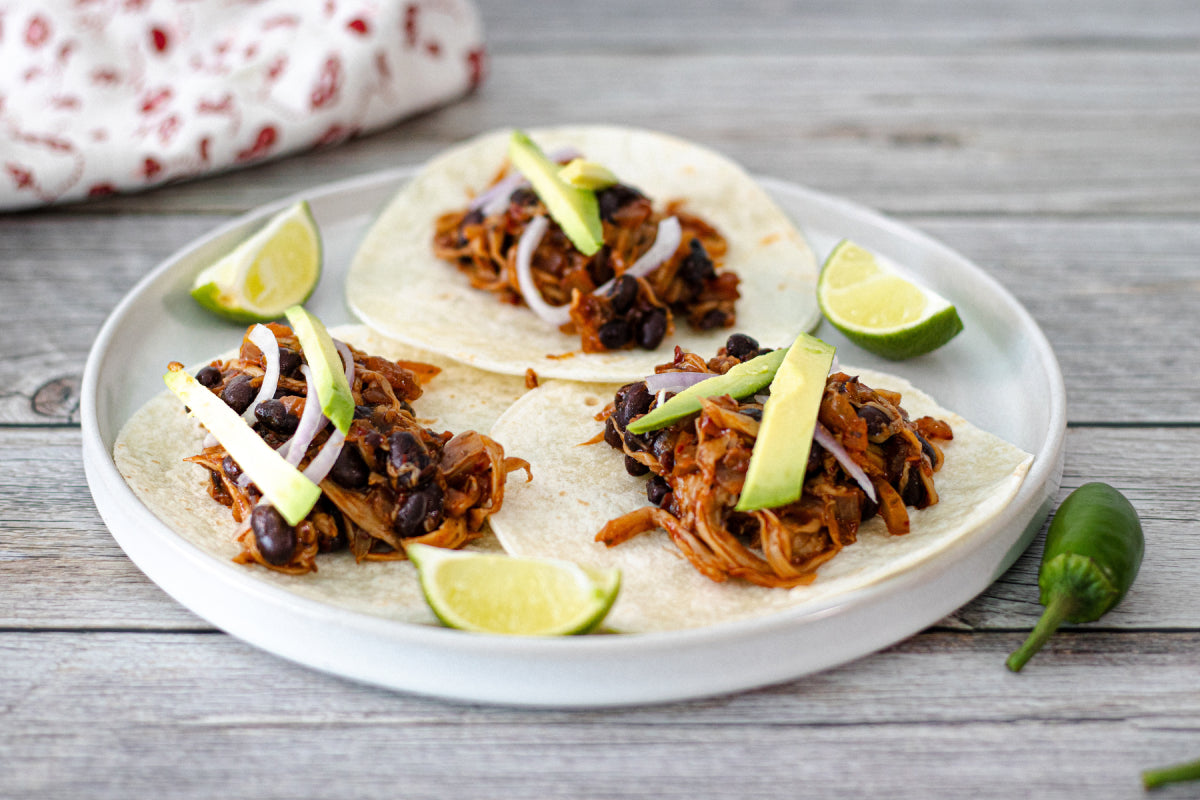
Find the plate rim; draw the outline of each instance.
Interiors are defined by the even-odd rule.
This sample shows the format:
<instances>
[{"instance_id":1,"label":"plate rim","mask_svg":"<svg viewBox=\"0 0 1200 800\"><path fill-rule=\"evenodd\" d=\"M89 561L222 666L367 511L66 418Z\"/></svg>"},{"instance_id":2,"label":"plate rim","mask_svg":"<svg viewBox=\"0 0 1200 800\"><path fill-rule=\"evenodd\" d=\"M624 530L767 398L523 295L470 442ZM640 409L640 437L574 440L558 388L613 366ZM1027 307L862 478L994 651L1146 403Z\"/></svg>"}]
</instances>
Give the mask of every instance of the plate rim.
<instances>
[{"instance_id":1,"label":"plate rim","mask_svg":"<svg viewBox=\"0 0 1200 800\"><path fill-rule=\"evenodd\" d=\"M979 544L1004 547L990 579L944 613L953 611L988 587L1028 545L1044 520L1061 479L1066 426L1066 395L1061 370L1044 332L1024 307L996 279L956 251L914 227L848 199L820 192L779 178L754 176L777 201L780 194L791 194L861 220L959 262L1006 304L1007 312L1019 319L1040 358L1050 399L1047 436L1018 492L1000 514L925 564L880 583L854 589L822 606L791 613L791 609L684 630L556 639L533 639L473 634L372 616L297 595L228 567L166 526L136 497L120 475L101 434L98 407L101 384L100 367L116 333L139 299L197 249L259 221L299 199L328 200L341 194L394 189L418 171L418 166L404 166L318 185L255 208L221 224L173 252L134 285L108 316L89 352L82 379L80 409L85 470L92 497L114 539L148 577L180 603L219 628L272 653L320 670L389 688L453 700L536 707L583 708L666 702L728 693L792 679L867 655L938 621L924 618L877 641L811 659L807 667L764 670L708 681L691 679L673 687L635 687L618 682L564 691L564 685L524 694L538 685L512 676L504 685L466 685L461 677L438 681L402 674L390 679L370 670L354 669L324 654L307 653L276 636L265 637L224 610L210 607L197 598L194 587L164 585L165 559L179 558L197 568L194 572L264 605L269 614L304 629L332 625L332 638L412 647L415 661L478 659L511 666L511 662L550 661L568 671L597 658L624 659L635 647L643 661L666 656L701 655L709 649L755 645L794 638L797 628L816 626L916 589L930 576L937 578L978 553ZM1020 528L1005 541L997 541L1001 530ZM487 675L477 667L462 674Z\"/></svg>"}]
</instances>

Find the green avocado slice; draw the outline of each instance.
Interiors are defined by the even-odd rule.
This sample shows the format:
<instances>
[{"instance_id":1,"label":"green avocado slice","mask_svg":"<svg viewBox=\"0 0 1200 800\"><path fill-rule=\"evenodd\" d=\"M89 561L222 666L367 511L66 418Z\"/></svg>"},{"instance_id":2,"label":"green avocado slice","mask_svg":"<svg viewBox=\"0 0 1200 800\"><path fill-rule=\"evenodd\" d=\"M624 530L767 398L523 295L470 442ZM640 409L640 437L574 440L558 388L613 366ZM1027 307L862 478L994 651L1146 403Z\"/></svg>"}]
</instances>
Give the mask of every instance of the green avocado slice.
<instances>
[{"instance_id":1,"label":"green avocado slice","mask_svg":"<svg viewBox=\"0 0 1200 800\"><path fill-rule=\"evenodd\" d=\"M700 410L702 398L728 395L736 399L748 396L771 383L789 351L785 348L761 355L733 367L727 373L709 378L685 389L627 426L628 431L635 434L641 434L664 427Z\"/></svg>"},{"instance_id":2,"label":"green avocado slice","mask_svg":"<svg viewBox=\"0 0 1200 800\"><path fill-rule=\"evenodd\" d=\"M296 305L287 309L285 314L298 338L309 367L313 370L313 376L322 411L342 434L347 433L353 418L355 406L352 392L346 378L343 361L331 337L321 321L301 306Z\"/></svg>"},{"instance_id":3,"label":"green avocado slice","mask_svg":"<svg viewBox=\"0 0 1200 800\"><path fill-rule=\"evenodd\" d=\"M771 393L765 407L741 494L735 510L750 511L787 505L801 496L810 451L821 400L835 351L834 347L806 334L801 334L789 349L771 384Z\"/></svg>"},{"instance_id":4,"label":"green avocado slice","mask_svg":"<svg viewBox=\"0 0 1200 800\"><path fill-rule=\"evenodd\" d=\"M231 456L291 526L304 519L320 497L321 489L290 464L272 448L235 412L210 390L202 385L179 364L172 364L164 379L167 386L190 408L192 413L225 448Z\"/></svg>"},{"instance_id":5,"label":"green avocado slice","mask_svg":"<svg viewBox=\"0 0 1200 800\"><path fill-rule=\"evenodd\" d=\"M559 177L560 166L549 160L527 134L518 130L513 132L508 151L509 160L529 181L534 191L546 206L549 214L581 253L590 256L599 251L603 244L603 230L595 191L571 186Z\"/></svg>"}]
</instances>

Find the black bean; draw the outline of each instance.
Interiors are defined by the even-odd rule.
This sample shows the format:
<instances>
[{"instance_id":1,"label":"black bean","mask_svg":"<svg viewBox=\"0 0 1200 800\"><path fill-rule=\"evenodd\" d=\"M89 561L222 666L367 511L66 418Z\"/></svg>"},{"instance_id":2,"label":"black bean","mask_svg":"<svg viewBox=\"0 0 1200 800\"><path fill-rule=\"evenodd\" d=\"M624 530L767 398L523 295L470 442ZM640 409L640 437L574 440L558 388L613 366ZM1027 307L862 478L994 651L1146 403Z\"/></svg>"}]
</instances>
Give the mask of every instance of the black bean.
<instances>
[{"instance_id":1,"label":"black bean","mask_svg":"<svg viewBox=\"0 0 1200 800\"><path fill-rule=\"evenodd\" d=\"M222 378L220 370L215 367L209 365L200 369L197 373L195 377L198 382L204 386L210 389L220 384Z\"/></svg>"},{"instance_id":2,"label":"black bean","mask_svg":"<svg viewBox=\"0 0 1200 800\"><path fill-rule=\"evenodd\" d=\"M648 412L653 398L644 382L632 385L622 402L617 404L616 413L616 421L619 428L624 429L628 425L630 420Z\"/></svg>"},{"instance_id":3,"label":"black bean","mask_svg":"<svg viewBox=\"0 0 1200 800\"><path fill-rule=\"evenodd\" d=\"M917 508L922 508L928 505L927 499L928 495L925 484L921 477L919 468L915 464L908 470L908 479L901 492L901 496L905 504Z\"/></svg>"},{"instance_id":4,"label":"black bean","mask_svg":"<svg viewBox=\"0 0 1200 800\"><path fill-rule=\"evenodd\" d=\"M367 405L356 405L353 417L355 419L371 419L374 411L374 407Z\"/></svg>"},{"instance_id":5,"label":"black bean","mask_svg":"<svg viewBox=\"0 0 1200 800\"><path fill-rule=\"evenodd\" d=\"M236 377L227 384L221 395L223 401L238 414L243 413L250 405L257 393L255 389L251 384L251 380L249 376L243 374Z\"/></svg>"},{"instance_id":6,"label":"black bean","mask_svg":"<svg viewBox=\"0 0 1200 800\"><path fill-rule=\"evenodd\" d=\"M400 536L406 538L424 534L424 523L428 506L429 498L423 491L416 491L408 494L397 508L393 522L393 527Z\"/></svg>"},{"instance_id":7,"label":"black bean","mask_svg":"<svg viewBox=\"0 0 1200 800\"><path fill-rule=\"evenodd\" d=\"M879 435L885 431L891 421L889 415L878 407L869 404L859 407L856 411L857 415L866 422L868 436L875 436Z\"/></svg>"},{"instance_id":8,"label":"black bean","mask_svg":"<svg viewBox=\"0 0 1200 800\"><path fill-rule=\"evenodd\" d=\"M277 510L273 506L260 504L255 507L251 515L251 524L259 553L268 563L279 566L288 563L294 554L297 544L296 530L289 526Z\"/></svg>"},{"instance_id":9,"label":"black bean","mask_svg":"<svg viewBox=\"0 0 1200 800\"><path fill-rule=\"evenodd\" d=\"M481 208L476 208L469 211L463 218L460 224L463 227L470 225L479 225L483 220L484 216Z\"/></svg>"},{"instance_id":10,"label":"black bean","mask_svg":"<svg viewBox=\"0 0 1200 800\"><path fill-rule=\"evenodd\" d=\"M622 315L626 314L632 307L638 295L638 281L630 275L622 275L615 282L608 295L615 313Z\"/></svg>"},{"instance_id":11,"label":"black bean","mask_svg":"<svg viewBox=\"0 0 1200 800\"><path fill-rule=\"evenodd\" d=\"M288 348L280 347L280 372L281 376L290 377L294 375L299 369L302 364L302 358L300 354Z\"/></svg>"},{"instance_id":12,"label":"black bean","mask_svg":"<svg viewBox=\"0 0 1200 800\"><path fill-rule=\"evenodd\" d=\"M662 476L658 475L654 475L647 483L646 488L647 500L653 505L660 506L662 502L671 491L670 486Z\"/></svg>"},{"instance_id":13,"label":"black bean","mask_svg":"<svg viewBox=\"0 0 1200 800\"><path fill-rule=\"evenodd\" d=\"M263 402L255 408L254 415L259 422L270 430L286 435L294 433L299 423L299 418L289 413L287 408L280 400L272 399Z\"/></svg>"},{"instance_id":14,"label":"black bean","mask_svg":"<svg viewBox=\"0 0 1200 800\"><path fill-rule=\"evenodd\" d=\"M702 330L709 330L723 326L727 319L726 313L718 309L712 309L704 315L697 326Z\"/></svg>"},{"instance_id":15,"label":"black bean","mask_svg":"<svg viewBox=\"0 0 1200 800\"><path fill-rule=\"evenodd\" d=\"M408 488L417 485L425 478L432 461L418 437L409 431L396 431L389 437L389 460L396 472L397 485L402 488Z\"/></svg>"},{"instance_id":16,"label":"black bean","mask_svg":"<svg viewBox=\"0 0 1200 800\"><path fill-rule=\"evenodd\" d=\"M425 531L431 531L440 526L443 517L444 493L436 482L431 481L420 490L426 496L426 508L424 526Z\"/></svg>"},{"instance_id":17,"label":"black bean","mask_svg":"<svg viewBox=\"0 0 1200 800\"><path fill-rule=\"evenodd\" d=\"M635 452L649 450L648 441L642 436L625 431L623 438L623 443L628 450Z\"/></svg>"},{"instance_id":18,"label":"black bean","mask_svg":"<svg viewBox=\"0 0 1200 800\"><path fill-rule=\"evenodd\" d=\"M597 253L589 262L587 266L588 272L594 285L598 287L606 283L614 277L614 271L610 261L610 248L606 245L600 249Z\"/></svg>"},{"instance_id":19,"label":"black bean","mask_svg":"<svg viewBox=\"0 0 1200 800\"><path fill-rule=\"evenodd\" d=\"M229 479L235 481L239 478L242 473L241 468L231 456L227 455L222 459L222 470Z\"/></svg>"},{"instance_id":20,"label":"black bean","mask_svg":"<svg viewBox=\"0 0 1200 800\"><path fill-rule=\"evenodd\" d=\"M745 334L739 333L734 333L728 338L725 346L727 355L734 357L744 362L758 355L759 347L759 343L753 338Z\"/></svg>"},{"instance_id":21,"label":"black bean","mask_svg":"<svg viewBox=\"0 0 1200 800\"><path fill-rule=\"evenodd\" d=\"M662 430L652 439L650 450L661 466L663 470L669 471L673 469L674 463L674 448L671 436L669 430Z\"/></svg>"},{"instance_id":22,"label":"black bean","mask_svg":"<svg viewBox=\"0 0 1200 800\"><path fill-rule=\"evenodd\" d=\"M649 467L630 456L626 455L624 462L625 470L632 476L640 476L649 472Z\"/></svg>"},{"instance_id":23,"label":"black bean","mask_svg":"<svg viewBox=\"0 0 1200 800\"><path fill-rule=\"evenodd\" d=\"M512 192L509 199L511 205L524 206L529 206L538 203L538 197L535 191L528 187L520 187Z\"/></svg>"},{"instance_id":24,"label":"black bean","mask_svg":"<svg viewBox=\"0 0 1200 800\"><path fill-rule=\"evenodd\" d=\"M621 435L617 430L614 419L610 416L605 422L604 433L604 441L614 448L621 449L622 441Z\"/></svg>"},{"instance_id":25,"label":"black bean","mask_svg":"<svg viewBox=\"0 0 1200 800\"><path fill-rule=\"evenodd\" d=\"M608 350L617 349L623 346L629 341L631 334L629 322L622 318L616 318L601 325L597 332L600 343Z\"/></svg>"},{"instance_id":26,"label":"black bean","mask_svg":"<svg viewBox=\"0 0 1200 800\"><path fill-rule=\"evenodd\" d=\"M763 414L763 410L761 407L751 406L739 408L739 413L750 418L761 422Z\"/></svg>"},{"instance_id":27,"label":"black bean","mask_svg":"<svg viewBox=\"0 0 1200 800\"><path fill-rule=\"evenodd\" d=\"M370 471L356 446L347 443L340 452L329 474L336 483L347 488L361 488L367 484L369 477Z\"/></svg>"},{"instance_id":28,"label":"black bean","mask_svg":"<svg viewBox=\"0 0 1200 800\"><path fill-rule=\"evenodd\" d=\"M705 280L715 277L715 270L712 262L700 241L694 238L689 241L689 252L680 265L678 272L679 276L688 284L694 288L698 288L702 286Z\"/></svg>"},{"instance_id":29,"label":"black bean","mask_svg":"<svg viewBox=\"0 0 1200 800\"><path fill-rule=\"evenodd\" d=\"M667 327L667 312L661 308L654 308L644 315L636 331L636 342L639 347L648 350L656 349L661 343L666 333Z\"/></svg>"},{"instance_id":30,"label":"black bean","mask_svg":"<svg viewBox=\"0 0 1200 800\"><path fill-rule=\"evenodd\" d=\"M640 191L635 188L622 184L616 184L601 190L597 191L597 199L601 217L610 222L614 222L614 215L623 207L644 197Z\"/></svg>"}]
</instances>

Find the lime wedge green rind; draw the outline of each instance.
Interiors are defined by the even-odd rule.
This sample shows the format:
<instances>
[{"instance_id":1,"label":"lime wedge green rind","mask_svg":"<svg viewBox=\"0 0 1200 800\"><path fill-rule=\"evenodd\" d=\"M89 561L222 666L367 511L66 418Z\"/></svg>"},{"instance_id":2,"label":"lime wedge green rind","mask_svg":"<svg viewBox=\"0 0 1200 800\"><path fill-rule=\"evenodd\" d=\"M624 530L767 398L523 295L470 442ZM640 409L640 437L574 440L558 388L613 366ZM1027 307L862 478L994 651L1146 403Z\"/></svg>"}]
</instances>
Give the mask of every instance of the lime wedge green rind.
<instances>
[{"instance_id":1,"label":"lime wedge green rind","mask_svg":"<svg viewBox=\"0 0 1200 800\"><path fill-rule=\"evenodd\" d=\"M197 303L214 314L239 323L267 322L280 318L288 306L305 303L313 292L320 278L323 248L320 233L306 201L300 201L275 215L257 231L224 256L198 273L189 292Z\"/></svg>"},{"instance_id":2,"label":"lime wedge green rind","mask_svg":"<svg viewBox=\"0 0 1200 800\"><path fill-rule=\"evenodd\" d=\"M433 613L445 626L468 631L509 635L550 636L583 634L596 630L610 609L620 589L620 572L592 570L570 562L553 559L517 558L497 554L451 550L413 543L405 549L419 572L422 590Z\"/></svg>"},{"instance_id":3,"label":"lime wedge green rind","mask_svg":"<svg viewBox=\"0 0 1200 800\"><path fill-rule=\"evenodd\" d=\"M771 393L765 405L742 491L734 510L745 512L788 505L801 497L817 417L835 352L834 347L807 334L801 334L787 351L787 356L778 369L771 384Z\"/></svg>"},{"instance_id":4,"label":"lime wedge green rind","mask_svg":"<svg viewBox=\"0 0 1200 800\"><path fill-rule=\"evenodd\" d=\"M285 314L300 342L301 347L311 369L322 411L343 434L347 433L353 418L355 407L352 391L346 379L343 361L330 335L321 321L301 306L297 305L287 309Z\"/></svg>"},{"instance_id":5,"label":"lime wedge green rind","mask_svg":"<svg viewBox=\"0 0 1200 800\"><path fill-rule=\"evenodd\" d=\"M248 475L264 496L280 513L290 525L295 525L305 518L321 495L320 488L289 463L272 448L235 412L211 391L202 385L183 368L173 369L163 376L169 389L178 396L205 427L225 448L236 462Z\"/></svg>"},{"instance_id":6,"label":"lime wedge green rind","mask_svg":"<svg viewBox=\"0 0 1200 800\"><path fill-rule=\"evenodd\" d=\"M850 341L867 351L892 360L903 360L931 352L946 344L964 329L963 323L954 305L933 291L903 277L893 268L880 261L874 254L847 240L843 240L833 249L822 268L818 283L818 302L825 318Z\"/></svg>"},{"instance_id":7,"label":"lime wedge green rind","mask_svg":"<svg viewBox=\"0 0 1200 800\"><path fill-rule=\"evenodd\" d=\"M633 421L627 427L627 431L639 435L663 427L700 410L702 398L729 395L737 399L748 396L769 385L787 354L787 348L782 348L756 357L733 367L727 373L709 378L683 390L649 412Z\"/></svg>"}]
</instances>

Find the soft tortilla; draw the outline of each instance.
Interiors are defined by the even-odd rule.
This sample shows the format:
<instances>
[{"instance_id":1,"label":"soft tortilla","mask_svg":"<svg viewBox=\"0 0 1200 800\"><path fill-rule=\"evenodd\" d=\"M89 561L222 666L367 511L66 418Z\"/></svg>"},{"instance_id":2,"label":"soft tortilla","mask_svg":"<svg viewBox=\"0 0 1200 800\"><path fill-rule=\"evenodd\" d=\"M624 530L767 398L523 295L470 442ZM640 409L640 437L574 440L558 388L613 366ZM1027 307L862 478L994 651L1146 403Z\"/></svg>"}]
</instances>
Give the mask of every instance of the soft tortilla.
<instances>
[{"instance_id":1,"label":"soft tortilla","mask_svg":"<svg viewBox=\"0 0 1200 800\"><path fill-rule=\"evenodd\" d=\"M492 517L492 527L506 551L513 555L559 557L600 568L619 567L623 573L621 592L605 624L616 632L646 632L690 628L828 601L835 596L882 581L931 558L995 517L1016 494L1033 457L944 409L903 379L875 372L842 368L848 374L858 374L866 385L900 392L911 418L930 414L951 424L955 439L944 447L945 465L934 475L940 502L924 510L909 509L912 532L903 536L889 536L880 518L870 520L861 527L856 544L847 547L820 569L814 584L789 590L762 588L737 579L718 584L701 575L681 556L664 531L647 533L610 549L593 538L605 522L645 505L645 479L628 476L621 457L606 444L581 445L602 430L594 417L611 400L617 387L552 380L527 394L502 416L490 434L506 444L506 453L529 460L536 481L511 487L502 510Z\"/></svg>"},{"instance_id":2,"label":"soft tortilla","mask_svg":"<svg viewBox=\"0 0 1200 800\"><path fill-rule=\"evenodd\" d=\"M489 371L517 375L532 367L541 377L591 381L629 381L650 373L677 344L693 352L715 352L729 335L729 330L697 331L678 319L675 332L656 351L632 350L595 354L579 353L579 338L553 330L527 308L507 305L489 293L472 288L457 268L434 257L432 250L434 221L440 214L465 207L472 196L484 190L505 161L509 130L478 137L436 158L398 194L369 231L352 264L345 288L349 305L364 322L387 335ZM806 242L783 212L741 168L721 155L683 140L648 131L613 127L591 126L533 130L530 134L545 150L568 144L613 170L622 181L643 190L659 208L672 199L686 199L685 208L714 224L730 243L725 265L741 276L737 329L772 347L785 346L819 319L815 299L816 261Z\"/></svg>"},{"instance_id":3,"label":"soft tortilla","mask_svg":"<svg viewBox=\"0 0 1200 800\"><path fill-rule=\"evenodd\" d=\"M210 482L207 470L182 459L200 452L206 433L197 421L187 416L179 399L166 391L142 407L123 427L113 448L117 468L137 496L162 521L189 542L227 564L230 569L241 570L265 582L309 598L343 608L406 622L438 624L422 598L414 567L408 562L358 562L346 551L318 557L318 571L300 576L285 575L257 566L241 566L230 560L241 551L234 538L239 528L228 509L212 500L207 491ZM501 413L526 390L523 379L485 373L387 339L361 326L334 327L330 334L372 355L432 363L444 370L424 386L424 393L413 404L419 419L434 430L486 432ZM500 551L491 533L467 546L471 549ZM524 474L511 474L508 488L524 481Z\"/></svg>"}]
</instances>

